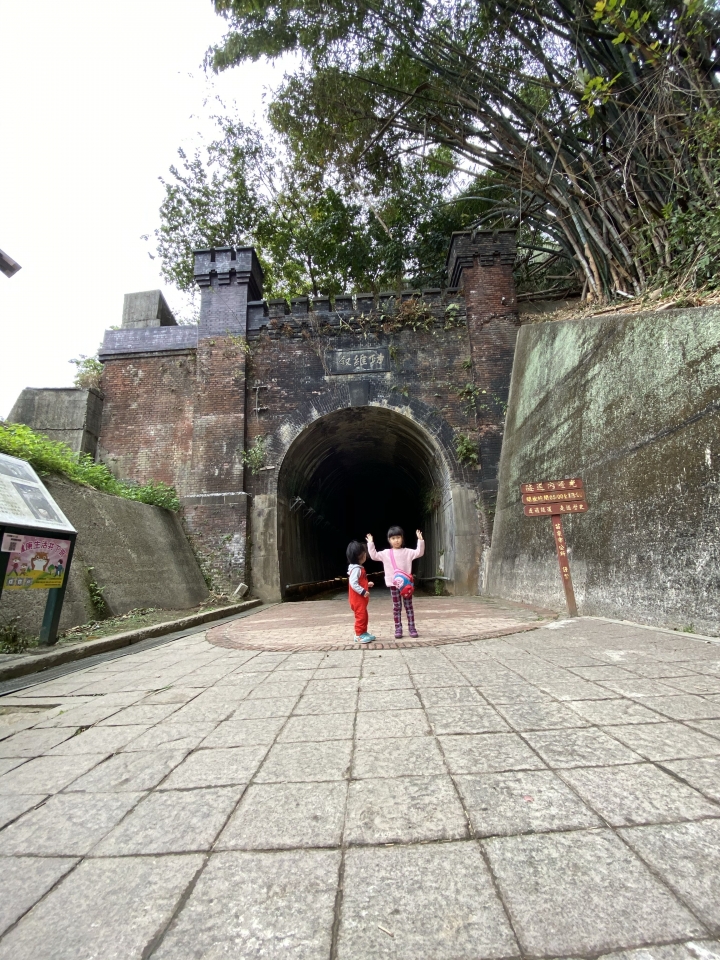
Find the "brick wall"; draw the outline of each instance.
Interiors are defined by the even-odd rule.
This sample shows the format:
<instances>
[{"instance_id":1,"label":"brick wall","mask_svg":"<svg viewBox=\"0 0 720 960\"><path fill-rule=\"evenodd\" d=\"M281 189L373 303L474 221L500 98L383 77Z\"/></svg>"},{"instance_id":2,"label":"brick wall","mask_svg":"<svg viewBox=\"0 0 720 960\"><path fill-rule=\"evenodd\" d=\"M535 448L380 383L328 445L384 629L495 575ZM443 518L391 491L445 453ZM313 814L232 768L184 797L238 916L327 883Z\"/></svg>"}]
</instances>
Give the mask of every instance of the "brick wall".
<instances>
[{"instance_id":1,"label":"brick wall","mask_svg":"<svg viewBox=\"0 0 720 960\"><path fill-rule=\"evenodd\" d=\"M175 485L181 495L191 492L191 459L196 393L196 357L194 351L179 355L143 355L105 360L102 388L105 397L99 448L100 457L119 478L135 480L141 483L156 480Z\"/></svg>"},{"instance_id":2,"label":"brick wall","mask_svg":"<svg viewBox=\"0 0 720 960\"><path fill-rule=\"evenodd\" d=\"M466 307L469 337L473 363L473 380L475 384L483 494L488 531L491 535L496 499L500 458L517 334L520 325L513 272L516 251L514 230L476 233L464 232L454 236L448 259L449 275L462 284Z\"/></svg>"},{"instance_id":3,"label":"brick wall","mask_svg":"<svg viewBox=\"0 0 720 960\"><path fill-rule=\"evenodd\" d=\"M192 492L185 500L186 518L195 540L196 548L202 553L205 563L215 582L226 590L235 588L245 577L247 506L244 483L246 364L245 341L240 335L208 336L199 339L197 354L197 384L192 435Z\"/></svg>"}]
</instances>

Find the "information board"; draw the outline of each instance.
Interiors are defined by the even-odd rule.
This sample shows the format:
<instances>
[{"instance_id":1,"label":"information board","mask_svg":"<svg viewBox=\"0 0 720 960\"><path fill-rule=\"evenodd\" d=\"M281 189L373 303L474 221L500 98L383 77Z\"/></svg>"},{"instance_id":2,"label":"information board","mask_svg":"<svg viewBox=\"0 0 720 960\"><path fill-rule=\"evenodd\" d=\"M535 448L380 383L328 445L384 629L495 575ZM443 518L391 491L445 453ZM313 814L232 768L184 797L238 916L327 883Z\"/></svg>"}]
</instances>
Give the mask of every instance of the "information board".
<instances>
[{"instance_id":1,"label":"information board","mask_svg":"<svg viewBox=\"0 0 720 960\"><path fill-rule=\"evenodd\" d=\"M55 589L63 586L68 565L71 541L45 537L40 535L5 533L2 538L0 549L9 554L3 588L15 590L40 589Z\"/></svg>"},{"instance_id":2,"label":"information board","mask_svg":"<svg viewBox=\"0 0 720 960\"><path fill-rule=\"evenodd\" d=\"M0 525L10 524L25 528L29 527L44 531L76 533L74 529L51 496L34 470L27 462L4 454L0 454Z\"/></svg>"}]
</instances>

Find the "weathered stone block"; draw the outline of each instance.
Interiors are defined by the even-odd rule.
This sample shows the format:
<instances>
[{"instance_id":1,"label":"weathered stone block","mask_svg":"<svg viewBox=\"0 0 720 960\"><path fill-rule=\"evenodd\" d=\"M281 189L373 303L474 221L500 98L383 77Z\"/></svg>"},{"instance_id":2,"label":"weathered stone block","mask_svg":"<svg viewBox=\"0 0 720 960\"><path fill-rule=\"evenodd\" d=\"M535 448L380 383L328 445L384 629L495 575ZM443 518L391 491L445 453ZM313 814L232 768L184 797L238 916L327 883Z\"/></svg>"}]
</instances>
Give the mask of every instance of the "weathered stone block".
<instances>
[{"instance_id":1,"label":"weathered stone block","mask_svg":"<svg viewBox=\"0 0 720 960\"><path fill-rule=\"evenodd\" d=\"M46 435L52 440L65 443L76 453L88 454L95 459L102 418L103 395L95 389L86 390L75 388L25 388L16 401L8 417L9 422L27 425L39 433Z\"/></svg>"},{"instance_id":2,"label":"weathered stone block","mask_svg":"<svg viewBox=\"0 0 720 960\"><path fill-rule=\"evenodd\" d=\"M122 328L156 327L163 326L176 326L175 318L160 290L152 290L125 294L124 299L122 319Z\"/></svg>"}]
</instances>

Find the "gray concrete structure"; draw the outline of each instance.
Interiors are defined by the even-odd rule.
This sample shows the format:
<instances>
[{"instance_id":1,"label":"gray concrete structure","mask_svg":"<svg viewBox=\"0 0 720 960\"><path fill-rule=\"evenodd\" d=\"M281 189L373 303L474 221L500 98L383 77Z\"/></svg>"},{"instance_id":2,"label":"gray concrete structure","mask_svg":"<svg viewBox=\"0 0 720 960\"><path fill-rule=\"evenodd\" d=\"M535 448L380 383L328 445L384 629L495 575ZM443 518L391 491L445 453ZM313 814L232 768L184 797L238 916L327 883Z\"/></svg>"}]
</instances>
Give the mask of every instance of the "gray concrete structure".
<instances>
[{"instance_id":1,"label":"gray concrete structure","mask_svg":"<svg viewBox=\"0 0 720 960\"><path fill-rule=\"evenodd\" d=\"M88 587L89 577L102 589L108 612L115 616L141 607L157 607L176 610L193 607L208 597L208 590L177 515L167 510L103 493L94 489L48 477L43 479L51 494L78 532L76 548L60 623L61 631L95 618ZM2 598L2 617L20 616L23 629L37 635L42 619L46 596L43 590L21 592L6 591Z\"/></svg>"},{"instance_id":2,"label":"gray concrete structure","mask_svg":"<svg viewBox=\"0 0 720 960\"><path fill-rule=\"evenodd\" d=\"M561 609L565 608L549 518L525 518L520 500L520 483L581 476L585 482L590 512L564 520L579 611L717 634L720 627L720 310L713 307L524 325L517 344L501 462L500 485L486 588L488 593Z\"/></svg>"},{"instance_id":3,"label":"gray concrete structure","mask_svg":"<svg viewBox=\"0 0 720 960\"><path fill-rule=\"evenodd\" d=\"M64 442L75 452L89 455L95 459L101 426L103 395L95 389L63 388L24 388L7 417L9 422L24 424L56 441Z\"/></svg>"},{"instance_id":4,"label":"gray concrete structure","mask_svg":"<svg viewBox=\"0 0 720 960\"><path fill-rule=\"evenodd\" d=\"M123 307L122 328L139 328L177 325L175 318L160 290L152 290L125 294Z\"/></svg>"}]
</instances>

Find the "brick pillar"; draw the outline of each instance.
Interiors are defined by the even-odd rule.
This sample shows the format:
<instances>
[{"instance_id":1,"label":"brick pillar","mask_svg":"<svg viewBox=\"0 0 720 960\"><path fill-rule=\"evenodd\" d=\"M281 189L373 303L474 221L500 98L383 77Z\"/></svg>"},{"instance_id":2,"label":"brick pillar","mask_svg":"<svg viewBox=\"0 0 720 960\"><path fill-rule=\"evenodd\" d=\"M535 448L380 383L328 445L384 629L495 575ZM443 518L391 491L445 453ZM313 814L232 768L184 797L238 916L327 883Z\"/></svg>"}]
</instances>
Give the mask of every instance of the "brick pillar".
<instances>
[{"instance_id":1,"label":"brick pillar","mask_svg":"<svg viewBox=\"0 0 720 960\"><path fill-rule=\"evenodd\" d=\"M243 453L245 449L246 339L248 302L262 297L262 269L252 248L195 251L195 279L202 292L197 351L197 380L192 442L191 495L184 498L186 517L198 551L217 585L228 592L247 578L246 557L248 499L245 491Z\"/></svg>"},{"instance_id":2,"label":"brick pillar","mask_svg":"<svg viewBox=\"0 0 720 960\"><path fill-rule=\"evenodd\" d=\"M473 381L479 393L476 404L482 483L488 515L491 521L496 492L502 439L519 321L513 270L516 252L516 234L514 230L496 231L465 231L453 234L448 260L448 276L450 285L463 287L466 306L468 332L473 369Z\"/></svg>"}]
</instances>

